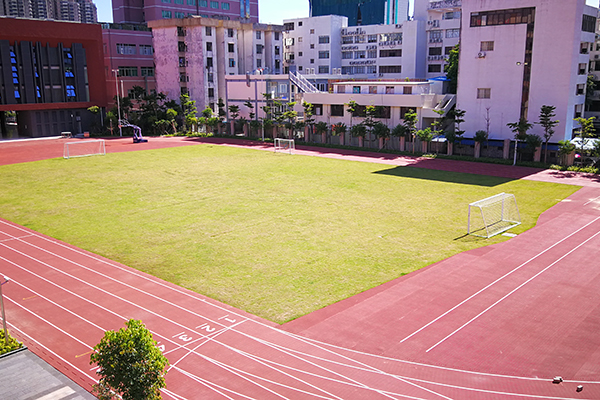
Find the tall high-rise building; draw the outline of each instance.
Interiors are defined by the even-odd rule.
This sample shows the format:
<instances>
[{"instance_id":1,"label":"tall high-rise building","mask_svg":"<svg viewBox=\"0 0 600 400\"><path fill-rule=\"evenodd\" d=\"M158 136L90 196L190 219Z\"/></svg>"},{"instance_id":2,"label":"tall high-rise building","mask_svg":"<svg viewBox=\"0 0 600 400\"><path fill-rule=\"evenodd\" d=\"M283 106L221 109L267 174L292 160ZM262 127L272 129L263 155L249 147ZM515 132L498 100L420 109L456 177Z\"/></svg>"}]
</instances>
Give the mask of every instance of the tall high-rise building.
<instances>
[{"instance_id":1,"label":"tall high-rise building","mask_svg":"<svg viewBox=\"0 0 600 400\"><path fill-rule=\"evenodd\" d=\"M258 0L144 0L113 0L113 19L114 23L143 23L155 20L175 18L184 18L188 16L195 15L207 18L226 20L236 20L258 23Z\"/></svg>"},{"instance_id":2,"label":"tall high-rise building","mask_svg":"<svg viewBox=\"0 0 600 400\"><path fill-rule=\"evenodd\" d=\"M51 20L59 20L89 23L97 23L97 10L95 5L92 0L0 0L0 16L5 16Z\"/></svg>"},{"instance_id":3,"label":"tall high-rise building","mask_svg":"<svg viewBox=\"0 0 600 400\"><path fill-rule=\"evenodd\" d=\"M310 12L310 16L340 15L348 17L348 26L383 24L396 24L408 20L408 0L309 0Z\"/></svg>"}]
</instances>

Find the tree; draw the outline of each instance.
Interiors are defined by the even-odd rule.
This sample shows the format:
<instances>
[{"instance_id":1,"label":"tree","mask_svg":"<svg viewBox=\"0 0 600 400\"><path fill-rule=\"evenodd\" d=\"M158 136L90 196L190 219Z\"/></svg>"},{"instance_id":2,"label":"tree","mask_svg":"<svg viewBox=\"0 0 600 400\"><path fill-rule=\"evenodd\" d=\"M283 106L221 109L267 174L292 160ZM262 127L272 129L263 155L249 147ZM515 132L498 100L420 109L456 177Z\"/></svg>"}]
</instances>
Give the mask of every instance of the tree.
<instances>
[{"instance_id":1,"label":"tree","mask_svg":"<svg viewBox=\"0 0 600 400\"><path fill-rule=\"evenodd\" d=\"M544 134L543 134L545 146L544 163L547 163L548 147L548 143L552 136L555 132L553 128L560 123L558 120L552 120L556 116L555 111L556 106L542 105L541 107L538 124L544 128Z\"/></svg>"},{"instance_id":2,"label":"tree","mask_svg":"<svg viewBox=\"0 0 600 400\"><path fill-rule=\"evenodd\" d=\"M254 106L252 102L251 102L249 98L248 100L244 102L244 106L248 108L249 110L249 118L250 120L254 120L256 116L255 112L254 111Z\"/></svg>"},{"instance_id":3,"label":"tree","mask_svg":"<svg viewBox=\"0 0 600 400\"><path fill-rule=\"evenodd\" d=\"M594 91L598 89L596 89L596 85L597 83L593 74L588 74L586 83L585 102L585 109L586 111L590 111L591 106L594 100Z\"/></svg>"},{"instance_id":4,"label":"tree","mask_svg":"<svg viewBox=\"0 0 600 400\"><path fill-rule=\"evenodd\" d=\"M228 108L231 121L231 134L235 136L235 129L236 119L238 118L240 111L240 107L237 105L230 105Z\"/></svg>"},{"instance_id":5,"label":"tree","mask_svg":"<svg viewBox=\"0 0 600 400\"><path fill-rule=\"evenodd\" d=\"M517 142L515 146L515 158L518 153L518 141L526 141L527 139L528 132L533 126L533 124L529 123L526 118L521 117L518 122L506 123L510 130L514 133L514 137Z\"/></svg>"},{"instance_id":6,"label":"tree","mask_svg":"<svg viewBox=\"0 0 600 400\"><path fill-rule=\"evenodd\" d=\"M315 124L315 130L316 134L320 134L323 138L322 142L325 143L327 142L327 136L328 126L326 122L321 121Z\"/></svg>"},{"instance_id":7,"label":"tree","mask_svg":"<svg viewBox=\"0 0 600 400\"><path fill-rule=\"evenodd\" d=\"M100 377L99 383L93 387L100 399L111 399L119 396L124 400L151 400L160 399L160 389L165 387L165 381L164 376L169 362L157 347L152 335L141 321L132 319L125 323L126 328L122 328L118 331L107 331L101 341L94 348L95 352L90 356L90 364L96 363L99 367L97 373Z\"/></svg>"},{"instance_id":8,"label":"tree","mask_svg":"<svg viewBox=\"0 0 600 400\"><path fill-rule=\"evenodd\" d=\"M353 137L358 137L362 139L360 144L363 141L366 134L366 128L362 123L361 125L360 123L352 126L351 125L350 132Z\"/></svg>"},{"instance_id":9,"label":"tree","mask_svg":"<svg viewBox=\"0 0 600 400\"><path fill-rule=\"evenodd\" d=\"M566 159L568 155L572 153L575 149L575 145L568 140L563 140L558 142L559 146L559 150L560 160L561 164L566 164Z\"/></svg>"},{"instance_id":10,"label":"tree","mask_svg":"<svg viewBox=\"0 0 600 400\"><path fill-rule=\"evenodd\" d=\"M415 144L414 142L417 129L416 128L418 115L414 110L410 109L405 113L404 118L404 124L406 129L406 133L411 137L413 141L412 152L415 153Z\"/></svg>"},{"instance_id":11,"label":"tree","mask_svg":"<svg viewBox=\"0 0 600 400\"><path fill-rule=\"evenodd\" d=\"M356 112L358 105L358 103L352 100L351 99L348 103L347 113L348 111L350 114L350 125L352 128L352 119L354 115Z\"/></svg>"},{"instance_id":12,"label":"tree","mask_svg":"<svg viewBox=\"0 0 600 400\"><path fill-rule=\"evenodd\" d=\"M385 124L379 121L374 123L372 130L372 132L377 138L381 139L382 144L381 148L385 148L387 145L387 140L390 136L391 132L389 127Z\"/></svg>"},{"instance_id":13,"label":"tree","mask_svg":"<svg viewBox=\"0 0 600 400\"><path fill-rule=\"evenodd\" d=\"M488 138L489 138L488 135L487 131L481 130L477 130L473 138L475 142L479 143L479 147L481 150L481 146L483 145L483 143L487 142Z\"/></svg>"},{"instance_id":14,"label":"tree","mask_svg":"<svg viewBox=\"0 0 600 400\"><path fill-rule=\"evenodd\" d=\"M93 132L91 133L97 133L98 129L98 117L100 110L101 109L97 106L92 106L86 109L93 114L93 117L90 130Z\"/></svg>"},{"instance_id":15,"label":"tree","mask_svg":"<svg viewBox=\"0 0 600 400\"><path fill-rule=\"evenodd\" d=\"M186 131L192 130L197 123L198 122L197 117L197 109L195 100L191 100L189 94L182 94L180 98L181 107L183 112L184 118L184 127Z\"/></svg>"},{"instance_id":16,"label":"tree","mask_svg":"<svg viewBox=\"0 0 600 400\"><path fill-rule=\"evenodd\" d=\"M347 126L342 122L338 122L340 123L333 124L331 128L332 128L332 134L336 136L341 136L345 134L347 130Z\"/></svg>"},{"instance_id":17,"label":"tree","mask_svg":"<svg viewBox=\"0 0 600 400\"><path fill-rule=\"evenodd\" d=\"M306 127L307 125L309 133L312 134L313 132L313 128L315 120L314 117L314 106L310 103L307 102L303 100L302 104L304 115L304 122Z\"/></svg>"},{"instance_id":18,"label":"tree","mask_svg":"<svg viewBox=\"0 0 600 400\"><path fill-rule=\"evenodd\" d=\"M433 139L433 135L431 130L432 129L428 127L424 129L417 130L415 134L422 142L427 144L424 151L425 153L428 146L428 145Z\"/></svg>"},{"instance_id":19,"label":"tree","mask_svg":"<svg viewBox=\"0 0 600 400\"><path fill-rule=\"evenodd\" d=\"M579 122L580 127L577 132L581 138L581 150L583 154L583 152L588 140L587 140L595 131L594 124L593 126L593 121L596 117L582 118L584 117L579 117L574 119L578 124Z\"/></svg>"},{"instance_id":20,"label":"tree","mask_svg":"<svg viewBox=\"0 0 600 400\"><path fill-rule=\"evenodd\" d=\"M457 90L458 75L459 61L459 54L460 48L458 43L450 52L448 62L444 67L444 71L448 80L448 92L452 94L456 94Z\"/></svg>"},{"instance_id":21,"label":"tree","mask_svg":"<svg viewBox=\"0 0 600 400\"><path fill-rule=\"evenodd\" d=\"M171 133L176 134L177 132L177 127L176 118L178 114L177 111L171 108L170 107L167 111L167 120L170 121L172 128L173 132Z\"/></svg>"}]
</instances>

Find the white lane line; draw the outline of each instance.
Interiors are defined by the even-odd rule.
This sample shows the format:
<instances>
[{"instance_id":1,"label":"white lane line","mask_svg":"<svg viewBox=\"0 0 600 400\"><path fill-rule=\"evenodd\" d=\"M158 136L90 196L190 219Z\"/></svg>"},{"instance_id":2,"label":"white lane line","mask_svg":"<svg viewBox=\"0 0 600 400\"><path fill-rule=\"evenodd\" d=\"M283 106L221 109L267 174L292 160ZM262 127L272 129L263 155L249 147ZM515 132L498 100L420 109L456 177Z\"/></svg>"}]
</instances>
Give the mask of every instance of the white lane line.
<instances>
[{"instance_id":1,"label":"white lane line","mask_svg":"<svg viewBox=\"0 0 600 400\"><path fill-rule=\"evenodd\" d=\"M224 387L195 375L185 370L179 368L175 368L175 370L193 380L204 385L220 394L230 400L235 400L234 398L227 395L223 393L216 389L217 388L221 389L222 391L226 391L234 394L241 397L252 400L256 400L253 398L238 392L234 391L231 389Z\"/></svg>"},{"instance_id":2,"label":"white lane line","mask_svg":"<svg viewBox=\"0 0 600 400\"><path fill-rule=\"evenodd\" d=\"M584 206L588 205L589 203L596 202L599 198L600 200L600 196L597 197L593 199L588 201L589 202L584 203Z\"/></svg>"},{"instance_id":3,"label":"white lane line","mask_svg":"<svg viewBox=\"0 0 600 400\"><path fill-rule=\"evenodd\" d=\"M0 240L0 244L1 242L5 242L17 240L33 236L35 235L31 234L30 235L26 235L18 237L12 237L8 239L4 239ZM4 233L2 232L0 232L0 233ZM12 236L11 234L10 236Z\"/></svg>"},{"instance_id":4,"label":"white lane line","mask_svg":"<svg viewBox=\"0 0 600 400\"><path fill-rule=\"evenodd\" d=\"M458 372L470 375L539 382L548 380L548 378L529 377L497 374L473 371L421 363L368 353L331 344L284 331L258 320L250 319L248 321L262 327L308 344L315 344L322 349L338 356L344 357L357 363L357 361L328 349L327 347L350 353L388 362L393 362L445 371ZM57 240L0 219L0 223L28 233L34 232L33 236L45 241L119 270L165 288L214 308L233 314L241 318L247 318L242 314L221 304L213 302L201 295L189 291L172 284L167 284L157 278L149 276L133 269L99 257L93 254L65 244ZM174 305L190 314L204 318L210 319L179 306ZM170 302L146 292L134 288L134 289L165 302L171 304ZM600 384L600 381L579 381L584 384ZM39 248L31 243L23 241L23 243ZM40 249L50 254L50 250ZM374 368L365 363L368 368Z\"/></svg>"},{"instance_id":5,"label":"white lane line","mask_svg":"<svg viewBox=\"0 0 600 400\"><path fill-rule=\"evenodd\" d=\"M458 332L485 313L508 297L534 279L565 258L597 236L600 235L600 231L595 234L571 250L549 265L521 284L504 296L491 305L471 319L460 327L425 351L428 352L433 349Z\"/></svg>"},{"instance_id":6,"label":"white lane line","mask_svg":"<svg viewBox=\"0 0 600 400\"><path fill-rule=\"evenodd\" d=\"M529 263L547 252L593 223L600 219L599 216L592 221L583 226L539 253L507 273L486 286L467 298L448 310L420 328L404 338L399 342L402 343L428 327L439 320L458 308L491 287L515 272L519 270Z\"/></svg>"}]
</instances>

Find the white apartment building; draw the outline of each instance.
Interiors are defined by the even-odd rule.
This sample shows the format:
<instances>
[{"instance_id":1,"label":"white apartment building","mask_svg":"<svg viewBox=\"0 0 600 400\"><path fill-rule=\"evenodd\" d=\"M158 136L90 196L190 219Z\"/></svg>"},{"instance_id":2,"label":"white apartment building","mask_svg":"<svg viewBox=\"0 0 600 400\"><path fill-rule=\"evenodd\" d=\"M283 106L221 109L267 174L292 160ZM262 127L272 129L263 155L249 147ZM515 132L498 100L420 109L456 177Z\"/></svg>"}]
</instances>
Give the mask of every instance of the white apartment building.
<instances>
[{"instance_id":1,"label":"white apartment building","mask_svg":"<svg viewBox=\"0 0 600 400\"><path fill-rule=\"evenodd\" d=\"M225 76L268 71L276 71L281 69L281 50L283 41L282 26L245 23L192 16L184 19L168 19L151 21L147 24L152 30L155 56L157 91L166 93L169 98L178 99L183 92L189 94L191 99L196 101L199 110L209 107L216 111L216 104L219 98L226 98Z\"/></svg>"},{"instance_id":2,"label":"white apartment building","mask_svg":"<svg viewBox=\"0 0 600 400\"><path fill-rule=\"evenodd\" d=\"M461 127L466 130L466 137L473 136L477 130L486 130L486 115L490 117L490 137L496 139L507 139L515 136L505 124L518 121L522 117L527 118L530 123L537 122L542 104L556 106L556 119L561 120L551 141L571 139L576 125L572 119L583 115L585 99L585 88L590 60L590 50L594 44L598 9L585 5L585 0L558 1L536 0L462 0L462 28L457 97L458 103L457 107L466 111L465 122ZM542 128L537 124L530 132L542 136Z\"/></svg>"}]
</instances>

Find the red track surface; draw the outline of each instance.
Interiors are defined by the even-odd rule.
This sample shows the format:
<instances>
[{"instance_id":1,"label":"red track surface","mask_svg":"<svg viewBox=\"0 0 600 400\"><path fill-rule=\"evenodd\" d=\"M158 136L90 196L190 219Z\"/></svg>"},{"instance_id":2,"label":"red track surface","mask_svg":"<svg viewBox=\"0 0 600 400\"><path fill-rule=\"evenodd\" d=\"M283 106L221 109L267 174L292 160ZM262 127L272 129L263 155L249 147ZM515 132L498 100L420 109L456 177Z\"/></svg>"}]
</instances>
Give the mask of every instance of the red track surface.
<instances>
[{"instance_id":1,"label":"red track surface","mask_svg":"<svg viewBox=\"0 0 600 400\"><path fill-rule=\"evenodd\" d=\"M128 318L142 319L160 343L171 364L164 399L231 398L307 398L352 399L378 398L457 399L528 399L539 398L600 399L600 269L600 189L588 186L544 214L536 227L504 243L463 253L287 324L281 329L273 324L171 284L6 221L0 220L0 271L13 280L3 287L11 331L35 352L88 389L96 378L88 362L91 349L108 329L119 329ZM551 379L560 374L566 382L552 385ZM577 384L585 388L576 393Z\"/></svg>"}]
</instances>

